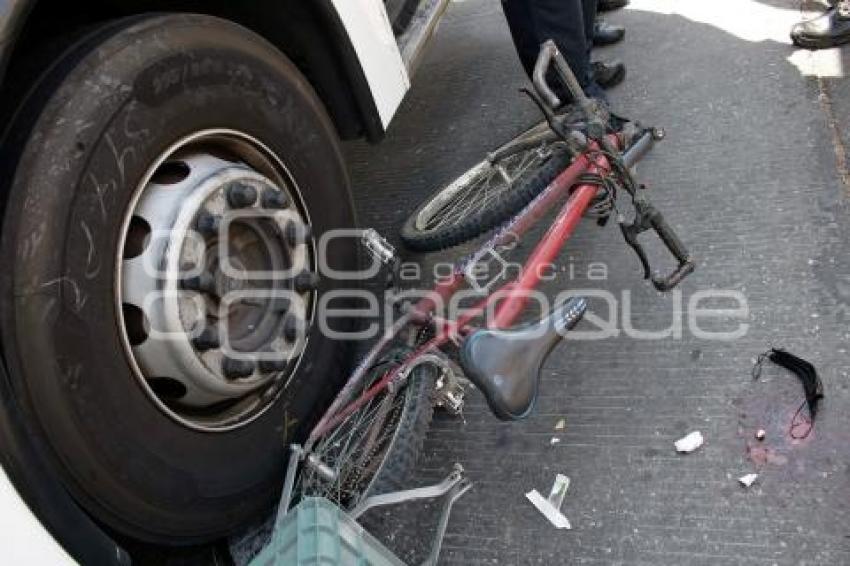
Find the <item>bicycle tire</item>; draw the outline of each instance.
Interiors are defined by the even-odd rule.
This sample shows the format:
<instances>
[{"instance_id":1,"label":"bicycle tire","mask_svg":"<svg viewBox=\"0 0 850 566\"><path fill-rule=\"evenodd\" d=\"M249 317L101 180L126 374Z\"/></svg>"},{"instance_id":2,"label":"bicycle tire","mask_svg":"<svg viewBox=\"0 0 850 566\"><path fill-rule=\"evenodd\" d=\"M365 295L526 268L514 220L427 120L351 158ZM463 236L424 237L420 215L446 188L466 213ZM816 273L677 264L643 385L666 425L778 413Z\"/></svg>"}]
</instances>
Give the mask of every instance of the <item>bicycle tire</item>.
<instances>
[{"instance_id":1,"label":"bicycle tire","mask_svg":"<svg viewBox=\"0 0 850 566\"><path fill-rule=\"evenodd\" d=\"M421 252L431 252L450 248L471 240L499 226L521 210L548 186L550 182L570 164L572 156L563 146L554 149L545 161L533 170L528 171L513 182L513 187L508 187L489 206L481 208L456 222L423 229L420 225L420 217L428 208L446 193L450 191L461 191L456 186L463 178L479 168L489 166L487 161L481 162L468 172L434 193L409 216L402 226L400 233L401 239L408 249ZM532 149L525 151L537 151Z\"/></svg>"},{"instance_id":2,"label":"bicycle tire","mask_svg":"<svg viewBox=\"0 0 850 566\"><path fill-rule=\"evenodd\" d=\"M433 416L432 394L436 383L436 368L431 365L423 365L414 369L410 377L414 384L407 387L405 414L409 417L402 418L396 430L395 437L378 473L374 477L365 493L366 497L408 488L407 482L411 476L423 447Z\"/></svg>"},{"instance_id":3,"label":"bicycle tire","mask_svg":"<svg viewBox=\"0 0 850 566\"><path fill-rule=\"evenodd\" d=\"M404 401L399 415L393 424L395 428L388 444L380 456L380 461L369 478L357 478L365 487L354 497L347 497L344 489L326 485L316 491L317 476L308 479L302 478L302 495L321 495L333 500L343 508L351 508L367 497L404 489L413 470L425 440L433 415L432 395L436 384L436 368L428 363L414 368L408 377L407 384L404 388ZM365 381L367 385L373 383L382 376L395 364L399 363L411 350L407 348L399 348L389 354L372 368ZM323 462L338 471L341 477L348 473L340 467L340 463L326 453ZM321 440L313 452L321 457L326 441ZM359 412L369 410L365 407L352 414L347 420L355 419Z\"/></svg>"}]
</instances>

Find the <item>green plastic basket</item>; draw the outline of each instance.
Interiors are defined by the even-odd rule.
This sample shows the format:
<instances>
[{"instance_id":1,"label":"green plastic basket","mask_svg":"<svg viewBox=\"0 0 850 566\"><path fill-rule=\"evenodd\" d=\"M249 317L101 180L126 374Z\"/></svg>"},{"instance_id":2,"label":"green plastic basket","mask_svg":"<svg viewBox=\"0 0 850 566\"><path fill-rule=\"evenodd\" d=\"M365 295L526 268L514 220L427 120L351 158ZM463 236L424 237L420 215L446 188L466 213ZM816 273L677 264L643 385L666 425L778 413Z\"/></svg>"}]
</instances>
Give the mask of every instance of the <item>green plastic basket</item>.
<instances>
[{"instance_id":1,"label":"green plastic basket","mask_svg":"<svg viewBox=\"0 0 850 566\"><path fill-rule=\"evenodd\" d=\"M270 543L250 562L250 566L394 566L406 566L403 562L343 511L325 498L310 497L303 500L276 523Z\"/></svg>"}]
</instances>

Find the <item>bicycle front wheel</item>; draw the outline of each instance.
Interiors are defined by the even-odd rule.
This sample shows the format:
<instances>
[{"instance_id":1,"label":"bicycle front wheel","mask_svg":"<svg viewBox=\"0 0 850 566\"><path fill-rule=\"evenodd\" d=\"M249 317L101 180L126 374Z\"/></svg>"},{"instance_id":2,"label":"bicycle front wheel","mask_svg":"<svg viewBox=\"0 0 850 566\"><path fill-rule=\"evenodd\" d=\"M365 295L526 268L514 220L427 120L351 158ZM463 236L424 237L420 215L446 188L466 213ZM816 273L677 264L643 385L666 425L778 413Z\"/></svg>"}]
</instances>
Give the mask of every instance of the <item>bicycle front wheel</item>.
<instances>
[{"instance_id":1,"label":"bicycle front wheel","mask_svg":"<svg viewBox=\"0 0 850 566\"><path fill-rule=\"evenodd\" d=\"M515 152L499 151L505 156L495 160L484 160L451 183L437 191L411 214L401 229L401 239L409 249L425 252L442 250L466 242L497 227L517 213L549 185L554 178L570 164L571 156L563 142L542 141L539 145L531 146L515 142L520 148Z\"/></svg>"}]
</instances>

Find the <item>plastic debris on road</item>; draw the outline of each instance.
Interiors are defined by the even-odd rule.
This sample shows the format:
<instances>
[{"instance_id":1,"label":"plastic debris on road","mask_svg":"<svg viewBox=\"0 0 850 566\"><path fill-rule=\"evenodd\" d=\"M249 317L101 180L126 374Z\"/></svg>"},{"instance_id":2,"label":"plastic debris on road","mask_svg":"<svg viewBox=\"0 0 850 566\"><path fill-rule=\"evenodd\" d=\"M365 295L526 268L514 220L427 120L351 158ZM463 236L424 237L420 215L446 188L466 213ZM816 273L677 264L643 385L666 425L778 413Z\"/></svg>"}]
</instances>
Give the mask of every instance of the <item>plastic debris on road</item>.
<instances>
[{"instance_id":1,"label":"plastic debris on road","mask_svg":"<svg viewBox=\"0 0 850 566\"><path fill-rule=\"evenodd\" d=\"M677 452L684 453L688 453L692 452L704 444L704 439L700 431L694 431L674 443Z\"/></svg>"},{"instance_id":2,"label":"plastic debris on road","mask_svg":"<svg viewBox=\"0 0 850 566\"><path fill-rule=\"evenodd\" d=\"M537 490L533 490L525 494L526 498L558 529L571 529L571 525L569 521L560 510L571 480L565 475L559 473L556 477L548 498L544 498Z\"/></svg>"},{"instance_id":3,"label":"plastic debris on road","mask_svg":"<svg viewBox=\"0 0 850 566\"><path fill-rule=\"evenodd\" d=\"M554 445L560 443L561 439L557 437L554 437L550 439L550 445Z\"/></svg>"},{"instance_id":4,"label":"plastic debris on road","mask_svg":"<svg viewBox=\"0 0 850 566\"><path fill-rule=\"evenodd\" d=\"M565 419L562 418L557 421L555 425L555 430L562 430L564 429L566 424Z\"/></svg>"},{"instance_id":5,"label":"plastic debris on road","mask_svg":"<svg viewBox=\"0 0 850 566\"><path fill-rule=\"evenodd\" d=\"M758 474L754 473L750 473L745 475L738 478L738 482L744 487L748 488L758 479Z\"/></svg>"}]
</instances>

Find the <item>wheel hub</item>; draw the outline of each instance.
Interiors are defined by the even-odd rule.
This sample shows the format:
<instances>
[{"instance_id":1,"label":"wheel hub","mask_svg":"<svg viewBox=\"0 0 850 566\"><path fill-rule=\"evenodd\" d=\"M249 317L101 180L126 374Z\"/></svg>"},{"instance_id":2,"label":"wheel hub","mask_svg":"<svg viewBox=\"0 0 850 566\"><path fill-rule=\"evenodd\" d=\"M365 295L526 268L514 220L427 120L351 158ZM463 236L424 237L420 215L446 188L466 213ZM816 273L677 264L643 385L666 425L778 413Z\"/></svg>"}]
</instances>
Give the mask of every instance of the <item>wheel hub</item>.
<instances>
[{"instance_id":1,"label":"wheel hub","mask_svg":"<svg viewBox=\"0 0 850 566\"><path fill-rule=\"evenodd\" d=\"M272 180L272 171L259 171L234 154L215 152L195 142L168 153L139 192L128 219L128 228L120 256L118 297L127 351L141 380L158 405L170 415L191 426L206 429L229 428L259 414L273 401L292 375L306 343L306 330L311 319L317 278L314 272L314 245L306 216L299 210L297 190L281 179Z\"/></svg>"}]
</instances>

